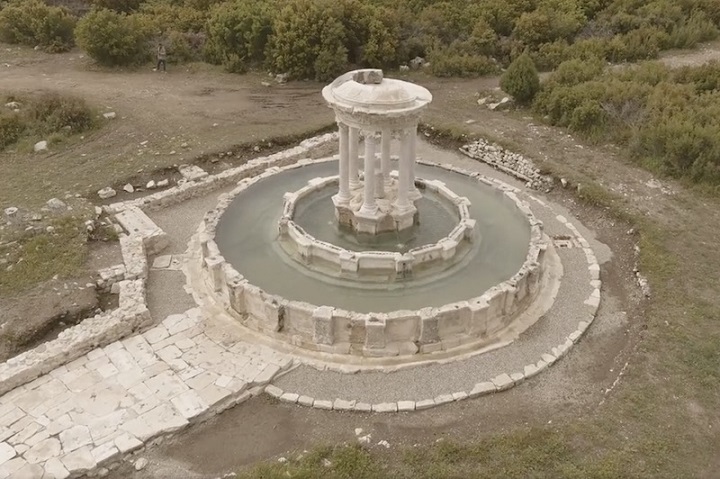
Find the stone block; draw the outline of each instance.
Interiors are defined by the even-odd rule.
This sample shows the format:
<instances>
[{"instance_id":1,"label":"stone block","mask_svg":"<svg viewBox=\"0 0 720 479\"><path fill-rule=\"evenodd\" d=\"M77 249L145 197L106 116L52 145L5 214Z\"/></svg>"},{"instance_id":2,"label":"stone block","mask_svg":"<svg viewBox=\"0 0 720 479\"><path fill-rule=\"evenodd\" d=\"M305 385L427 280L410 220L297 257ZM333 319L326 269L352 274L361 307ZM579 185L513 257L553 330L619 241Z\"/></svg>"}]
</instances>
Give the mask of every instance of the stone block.
<instances>
[{"instance_id":1,"label":"stone block","mask_svg":"<svg viewBox=\"0 0 720 479\"><path fill-rule=\"evenodd\" d=\"M469 395L470 398L474 398L488 394L496 392L497 389L495 384L492 382L481 382L476 384L470 392Z\"/></svg>"},{"instance_id":2,"label":"stone block","mask_svg":"<svg viewBox=\"0 0 720 479\"><path fill-rule=\"evenodd\" d=\"M427 399L415 402L415 410L422 410L431 408L435 406L436 405L434 399Z\"/></svg>"},{"instance_id":3,"label":"stone block","mask_svg":"<svg viewBox=\"0 0 720 479\"><path fill-rule=\"evenodd\" d=\"M301 395L298 399L298 404L303 405L301 406L311 407L313 406L314 400L312 397Z\"/></svg>"},{"instance_id":4,"label":"stone block","mask_svg":"<svg viewBox=\"0 0 720 479\"><path fill-rule=\"evenodd\" d=\"M354 411L359 412L371 412L372 410L372 405L368 403L358 402L357 402L354 407Z\"/></svg>"},{"instance_id":5,"label":"stone block","mask_svg":"<svg viewBox=\"0 0 720 479\"><path fill-rule=\"evenodd\" d=\"M524 374L520 372L517 372L515 373L510 374L510 378L512 379L515 384L518 384L525 380Z\"/></svg>"},{"instance_id":6,"label":"stone block","mask_svg":"<svg viewBox=\"0 0 720 479\"><path fill-rule=\"evenodd\" d=\"M328 306L320 306L313 311L313 321L314 325L313 340L316 344L323 344L332 345L334 342L333 308Z\"/></svg>"},{"instance_id":7,"label":"stone block","mask_svg":"<svg viewBox=\"0 0 720 479\"><path fill-rule=\"evenodd\" d=\"M546 364L550 366L551 365L555 362L557 358L551 354L547 353L543 353L541 357L541 358Z\"/></svg>"},{"instance_id":8,"label":"stone block","mask_svg":"<svg viewBox=\"0 0 720 479\"><path fill-rule=\"evenodd\" d=\"M502 391L508 389L514 385L512 378L508 374L504 373L492 379L492 381L495 385L498 391Z\"/></svg>"},{"instance_id":9,"label":"stone block","mask_svg":"<svg viewBox=\"0 0 720 479\"><path fill-rule=\"evenodd\" d=\"M398 401L397 404L397 410L400 412L405 412L414 411L416 408L416 402L414 401Z\"/></svg>"},{"instance_id":10,"label":"stone block","mask_svg":"<svg viewBox=\"0 0 720 479\"><path fill-rule=\"evenodd\" d=\"M367 319L365 323L366 332L365 345L364 344L366 350L376 350L385 348L386 344L386 337L385 333L386 321L386 315L382 314L377 316L372 316Z\"/></svg>"},{"instance_id":11,"label":"stone block","mask_svg":"<svg viewBox=\"0 0 720 479\"><path fill-rule=\"evenodd\" d=\"M280 400L284 402L292 403L294 404L298 402L299 396L299 394L286 392L287 393L283 393L280 397Z\"/></svg>"},{"instance_id":12,"label":"stone block","mask_svg":"<svg viewBox=\"0 0 720 479\"><path fill-rule=\"evenodd\" d=\"M459 391L461 392L456 392L452 394L454 401L460 401L468 398L469 397L468 393L464 392L465 391Z\"/></svg>"},{"instance_id":13,"label":"stone block","mask_svg":"<svg viewBox=\"0 0 720 479\"><path fill-rule=\"evenodd\" d=\"M336 398L333 404L333 409L339 411L348 411L353 410L356 403L355 399L351 401Z\"/></svg>"},{"instance_id":14,"label":"stone block","mask_svg":"<svg viewBox=\"0 0 720 479\"><path fill-rule=\"evenodd\" d=\"M523 370L524 377L528 379L538 374L539 370L535 364L529 364L524 367L524 372Z\"/></svg>"},{"instance_id":15,"label":"stone block","mask_svg":"<svg viewBox=\"0 0 720 479\"><path fill-rule=\"evenodd\" d=\"M419 311L420 319L420 343L423 345L434 343L438 343L440 341L439 326L437 317L435 316L435 312L433 308L424 308Z\"/></svg>"},{"instance_id":16,"label":"stone block","mask_svg":"<svg viewBox=\"0 0 720 479\"><path fill-rule=\"evenodd\" d=\"M319 409L328 410L332 410L333 408L333 402L328 400L321 400L315 399L312 406L315 408Z\"/></svg>"},{"instance_id":17,"label":"stone block","mask_svg":"<svg viewBox=\"0 0 720 479\"><path fill-rule=\"evenodd\" d=\"M434 401L437 406L453 402L454 400L453 396L450 394L444 394L446 395L441 395L434 398Z\"/></svg>"},{"instance_id":18,"label":"stone block","mask_svg":"<svg viewBox=\"0 0 720 479\"><path fill-rule=\"evenodd\" d=\"M385 413L392 412L397 412L398 408L398 404L393 402L394 403L386 403L372 404L372 411L375 412Z\"/></svg>"}]
</instances>

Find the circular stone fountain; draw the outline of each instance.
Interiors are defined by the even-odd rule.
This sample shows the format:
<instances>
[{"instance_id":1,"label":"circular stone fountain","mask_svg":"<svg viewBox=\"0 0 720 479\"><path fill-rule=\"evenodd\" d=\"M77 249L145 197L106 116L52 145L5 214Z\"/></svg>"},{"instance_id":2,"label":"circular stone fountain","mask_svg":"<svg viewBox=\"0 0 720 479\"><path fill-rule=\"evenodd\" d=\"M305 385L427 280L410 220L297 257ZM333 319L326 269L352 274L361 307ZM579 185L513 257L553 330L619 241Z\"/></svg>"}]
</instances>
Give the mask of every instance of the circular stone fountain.
<instances>
[{"instance_id":1,"label":"circular stone fountain","mask_svg":"<svg viewBox=\"0 0 720 479\"><path fill-rule=\"evenodd\" d=\"M213 300L245 326L309 355L321 353L323 359L345 363L371 361L414 362L492 347L532 325L549 306L540 299L544 292L553 296L562 268L551 244L527 204L518 199L512 187L480 175L418 159L414 151L420 113L433 99L427 89L403 81L384 78L381 70L358 70L341 76L323 90L324 99L335 112L339 128L339 156L270 168L239 183L202 222L199 237L202 275ZM362 140L364 156L357 154Z\"/></svg>"}]
</instances>

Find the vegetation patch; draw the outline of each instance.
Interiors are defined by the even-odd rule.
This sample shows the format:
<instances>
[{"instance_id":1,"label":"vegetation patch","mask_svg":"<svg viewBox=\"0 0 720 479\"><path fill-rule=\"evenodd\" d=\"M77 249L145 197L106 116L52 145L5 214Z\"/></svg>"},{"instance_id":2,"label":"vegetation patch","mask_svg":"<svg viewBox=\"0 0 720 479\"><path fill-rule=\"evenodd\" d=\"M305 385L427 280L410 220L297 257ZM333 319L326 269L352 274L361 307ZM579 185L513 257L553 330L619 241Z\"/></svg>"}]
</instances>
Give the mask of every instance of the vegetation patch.
<instances>
[{"instance_id":1,"label":"vegetation patch","mask_svg":"<svg viewBox=\"0 0 720 479\"><path fill-rule=\"evenodd\" d=\"M642 165L655 172L717 187L720 183L720 63L712 63L698 67L689 67L673 70L657 62L644 63L636 67L605 70L598 58L585 61L573 60L562 63L543 85L534 102L534 109L546 117L551 124L565 127L591 141L609 141L626 147L632 157Z\"/></svg>"},{"instance_id":2,"label":"vegetation patch","mask_svg":"<svg viewBox=\"0 0 720 479\"><path fill-rule=\"evenodd\" d=\"M85 132L96 126L96 112L81 98L55 92L46 92L41 94L31 95L15 94L5 96L0 107L0 150L11 146L25 139L37 141L48 139L52 142L57 142L69 136Z\"/></svg>"},{"instance_id":3,"label":"vegetation patch","mask_svg":"<svg viewBox=\"0 0 720 479\"><path fill-rule=\"evenodd\" d=\"M21 44L31 46L38 46L48 52L54 53L68 51L75 45L73 31L77 19L65 8L48 6L40 0L14 0L3 8L0 4L0 41L12 44Z\"/></svg>"}]
</instances>

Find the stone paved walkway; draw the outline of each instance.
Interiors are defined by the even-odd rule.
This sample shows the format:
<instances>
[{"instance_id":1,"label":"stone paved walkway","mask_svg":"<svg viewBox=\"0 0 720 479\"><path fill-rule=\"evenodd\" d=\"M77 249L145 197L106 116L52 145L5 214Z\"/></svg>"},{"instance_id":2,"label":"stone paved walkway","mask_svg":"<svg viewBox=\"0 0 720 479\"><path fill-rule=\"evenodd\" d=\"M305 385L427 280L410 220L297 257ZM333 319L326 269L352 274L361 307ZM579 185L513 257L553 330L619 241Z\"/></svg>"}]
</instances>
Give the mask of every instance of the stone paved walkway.
<instances>
[{"instance_id":1,"label":"stone paved walkway","mask_svg":"<svg viewBox=\"0 0 720 479\"><path fill-rule=\"evenodd\" d=\"M206 329L198 309L191 309L182 314L171 315L151 330L94 350L82 357L0 397L0 478L35 479L59 479L77 475L117 459L155 437L172 432L194 421L223 410L248 398L281 371L291 367L291 358L265 347L221 337Z\"/></svg>"}]
</instances>

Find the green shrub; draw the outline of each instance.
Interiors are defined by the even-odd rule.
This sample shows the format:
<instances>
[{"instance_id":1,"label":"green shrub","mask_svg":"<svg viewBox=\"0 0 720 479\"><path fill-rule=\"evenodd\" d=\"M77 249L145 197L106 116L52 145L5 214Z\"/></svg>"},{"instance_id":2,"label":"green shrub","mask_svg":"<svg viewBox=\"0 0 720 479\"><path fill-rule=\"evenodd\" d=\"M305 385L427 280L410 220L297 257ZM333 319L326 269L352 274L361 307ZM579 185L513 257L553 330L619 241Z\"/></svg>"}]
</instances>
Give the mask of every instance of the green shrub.
<instances>
[{"instance_id":1,"label":"green shrub","mask_svg":"<svg viewBox=\"0 0 720 479\"><path fill-rule=\"evenodd\" d=\"M203 33L184 32L176 31L170 31L165 34L161 40L170 54L168 57L168 62L176 64L189 62L200 61L203 57L204 46L206 39Z\"/></svg>"},{"instance_id":2,"label":"green shrub","mask_svg":"<svg viewBox=\"0 0 720 479\"><path fill-rule=\"evenodd\" d=\"M558 40L551 43L542 43L537 50L530 53L532 59L537 68L542 71L549 71L558 67L561 63L570 58L571 50L569 43L565 40Z\"/></svg>"},{"instance_id":3,"label":"green shrub","mask_svg":"<svg viewBox=\"0 0 720 479\"><path fill-rule=\"evenodd\" d=\"M548 83L553 82L563 85L567 85L571 86L581 83L587 82L596 78L602 73L605 65L602 60L597 58L589 61L584 61L577 59L572 59L561 63L549 78Z\"/></svg>"},{"instance_id":4,"label":"green shrub","mask_svg":"<svg viewBox=\"0 0 720 479\"><path fill-rule=\"evenodd\" d=\"M718 37L720 33L717 26L701 11L696 11L686 20L681 22L673 27L670 32L668 39L663 46L666 48L691 48L701 42L712 40ZM720 8L720 3L717 7Z\"/></svg>"},{"instance_id":5,"label":"green shrub","mask_svg":"<svg viewBox=\"0 0 720 479\"><path fill-rule=\"evenodd\" d=\"M684 84L692 83L698 93L715 90L720 91L720 62L715 61L696 67L685 67L678 69L673 72L673 77L674 81Z\"/></svg>"},{"instance_id":6,"label":"green shrub","mask_svg":"<svg viewBox=\"0 0 720 479\"><path fill-rule=\"evenodd\" d=\"M48 6L39 0L14 1L0 11L0 40L8 43L38 46L51 53L67 51L74 46L73 30L75 26L75 18L64 8Z\"/></svg>"},{"instance_id":7,"label":"green shrub","mask_svg":"<svg viewBox=\"0 0 720 479\"><path fill-rule=\"evenodd\" d=\"M512 62L500 80L500 85L503 91L509 94L520 104L527 104L531 102L540 88L540 83L538 73L532 60L527 53L524 53Z\"/></svg>"},{"instance_id":8,"label":"green shrub","mask_svg":"<svg viewBox=\"0 0 720 479\"><path fill-rule=\"evenodd\" d=\"M101 9L109 9L117 12L128 13L138 10L144 0L90 0L90 4L95 7Z\"/></svg>"},{"instance_id":9,"label":"green shrub","mask_svg":"<svg viewBox=\"0 0 720 479\"><path fill-rule=\"evenodd\" d=\"M93 127L93 112L82 98L54 93L45 93L36 96L26 108L29 121L35 125L36 132L45 134L58 132L67 127L73 132L81 132Z\"/></svg>"},{"instance_id":10,"label":"green shrub","mask_svg":"<svg viewBox=\"0 0 720 479\"><path fill-rule=\"evenodd\" d=\"M498 67L495 61L485 56L469 53L456 45L452 45L449 47L436 49L431 51L428 57L430 64L430 68L433 74L440 77L471 77L489 74L497 71Z\"/></svg>"},{"instance_id":11,"label":"green shrub","mask_svg":"<svg viewBox=\"0 0 720 479\"><path fill-rule=\"evenodd\" d=\"M9 113L4 113L0 114L0 149L4 148L16 142L25 130L26 126L20 114L18 113L13 112Z\"/></svg>"},{"instance_id":12,"label":"green shrub","mask_svg":"<svg viewBox=\"0 0 720 479\"><path fill-rule=\"evenodd\" d=\"M272 71L286 73L292 78L298 79L313 78L319 81L327 81L343 71L347 65L346 31L340 18L336 3L332 0L291 0L276 15L273 25L273 32L269 39L266 57L267 64Z\"/></svg>"},{"instance_id":13,"label":"green shrub","mask_svg":"<svg viewBox=\"0 0 720 479\"><path fill-rule=\"evenodd\" d=\"M207 41L205 45L205 56L211 62L217 64L223 64L228 71L235 72L245 72L250 66L262 64L264 57L264 52L272 27L272 20L271 11L267 2L251 0L236 0L215 7L207 23Z\"/></svg>"},{"instance_id":14,"label":"green shrub","mask_svg":"<svg viewBox=\"0 0 720 479\"><path fill-rule=\"evenodd\" d=\"M84 49L91 58L100 64L106 66L127 66L141 63L148 60L149 56L148 41L150 37L150 33L148 29L138 18L106 9L92 10L78 22L75 32L79 46Z\"/></svg>"},{"instance_id":15,"label":"green shrub","mask_svg":"<svg viewBox=\"0 0 720 479\"><path fill-rule=\"evenodd\" d=\"M513 34L526 45L536 47L544 43L550 43L560 39L570 40L577 34L587 21L582 11L574 0L541 0L536 9L531 12L523 13L516 22Z\"/></svg>"},{"instance_id":16,"label":"green shrub","mask_svg":"<svg viewBox=\"0 0 720 479\"><path fill-rule=\"evenodd\" d=\"M199 10L186 6L167 3L151 2L153 3L143 3L136 15L141 18L143 23L147 25L153 32L162 32L175 31L183 33L190 32L199 33L204 31L206 22L209 17L210 10Z\"/></svg>"}]
</instances>

